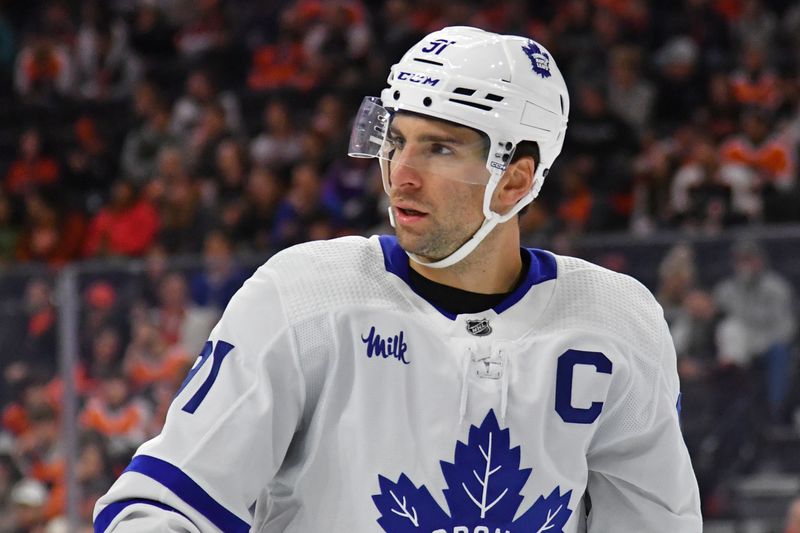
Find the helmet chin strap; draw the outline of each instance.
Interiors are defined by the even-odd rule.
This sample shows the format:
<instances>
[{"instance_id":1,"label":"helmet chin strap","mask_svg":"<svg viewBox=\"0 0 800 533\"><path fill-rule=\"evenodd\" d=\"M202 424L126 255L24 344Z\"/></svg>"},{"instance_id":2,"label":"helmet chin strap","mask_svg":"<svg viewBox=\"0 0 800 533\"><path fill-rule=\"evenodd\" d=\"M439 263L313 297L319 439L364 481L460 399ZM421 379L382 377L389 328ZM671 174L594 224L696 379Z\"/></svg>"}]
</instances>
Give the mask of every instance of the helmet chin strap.
<instances>
[{"instance_id":1,"label":"helmet chin strap","mask_svg":"<svg viewBox=\"0 0 800 533\"><path fill-rule=\"evenodd\" d=\"M487 185L484 195L484 203L483 207L484 221L472 236L457 249L449 255L439 260L430 262L416 254L406 251L409 258L417 263L426 267L438 269L449 267L461 261L474 251L484 239L498 224L508 221L520 211L523 207L531 202L535 196L533 186L523 198L518 201L508 213L501 215L491 210L490 203L495 189L503 173L493 172ZM389 216L392 227L396 227L392 208L389 206Z\"/></svg>"},{"instance_id":2,"label":"helmet chin strap","mask_svg":"<svg viewBox=\"0 0 800 533\"><path fill-rule=\"evenodd\" d=\"M473 252L482 241L494 228L499 223L500 219L495 213L491 214L496 215L489 218L485 218L482 224L476 232L468 240L452 253L444 258L433 262L429 262L417 255L410 252L406 251L407 255L418 264L437 269L449 267L461 261L468 255Z\"/></svg>"}]
</instances>

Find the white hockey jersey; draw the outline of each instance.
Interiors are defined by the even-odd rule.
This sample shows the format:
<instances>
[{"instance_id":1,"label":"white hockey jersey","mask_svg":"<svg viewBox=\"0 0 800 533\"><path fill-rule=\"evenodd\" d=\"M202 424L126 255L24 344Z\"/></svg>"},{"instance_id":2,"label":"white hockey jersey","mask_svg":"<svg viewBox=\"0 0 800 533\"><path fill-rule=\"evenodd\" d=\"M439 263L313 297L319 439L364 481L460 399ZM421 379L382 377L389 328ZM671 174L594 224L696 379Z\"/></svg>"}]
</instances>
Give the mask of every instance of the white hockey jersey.
<instances>
[{"instance_id":1,"label":"white hockey jersey","mask_svg":"<svg viewBox=\"0 0 800 533\"><path fill-rule=\"evenodd\" d=\"M392 236L307 243L282 251L263 265L233 298L171 406L162 434L141 446L126 471L95 507L95 531L133 532L162 531L288 532L562 533L693 533L701 531L698 489L679 426L676 357L660 308L646 288L631 278L573 258L532 249L528 277L504 302L485 312L455 316L436 308L408 285L408 258Z\"/></svg>"}]
</instances>

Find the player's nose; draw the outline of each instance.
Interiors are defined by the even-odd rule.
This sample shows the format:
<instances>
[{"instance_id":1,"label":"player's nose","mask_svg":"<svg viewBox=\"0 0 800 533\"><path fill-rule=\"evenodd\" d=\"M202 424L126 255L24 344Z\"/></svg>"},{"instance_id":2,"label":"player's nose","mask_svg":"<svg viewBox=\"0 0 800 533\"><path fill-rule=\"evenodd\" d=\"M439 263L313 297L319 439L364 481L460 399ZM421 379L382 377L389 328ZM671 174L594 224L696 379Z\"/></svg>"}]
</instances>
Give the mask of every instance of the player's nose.
<instances>
[{"instance_id":1,"label":"player's nose","mask_svg":"<svg viewBox=\"0 0 800 533\"><path fill-rule=\"evenodd\" d=\"M419 169L413 164L414 158L409 157L404 154L392 160L389 166L390 174L390 184L393 189L398 189L417 188L421 186L422 182L422 177Z\"/></svg>"}]
</instances>

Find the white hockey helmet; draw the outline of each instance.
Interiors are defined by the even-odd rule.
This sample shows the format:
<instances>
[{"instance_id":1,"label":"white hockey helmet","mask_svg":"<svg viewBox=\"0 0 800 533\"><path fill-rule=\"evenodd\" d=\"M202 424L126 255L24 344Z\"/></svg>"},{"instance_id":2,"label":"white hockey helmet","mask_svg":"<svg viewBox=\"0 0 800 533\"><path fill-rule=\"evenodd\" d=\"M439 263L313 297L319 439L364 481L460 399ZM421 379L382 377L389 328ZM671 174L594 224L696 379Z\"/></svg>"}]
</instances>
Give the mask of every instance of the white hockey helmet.
<instances>
[{"instance_id":1,"label":"white hockey helmet","mask_svg":"<svg viewBox=\"0 0 800 533\"><path fill-rule=\"evenodd\" d=\"M489 142L485 176L479 178L486 186L483 205L484 223L472 237L450 256L430 263L409 253L411 258L430 267L445 267L456 263L471 253L496 225L508 220L538 195L545 178L563 145L569 109L569 97L564 79L549 52L534 40L517 36L501 35L470 27L448 27L428 35L410 49L391 69L387 86L379 98L366 97L354 122L349 151L351 156L391 159L386 147L386 135L393 112L404 111L429 116L473 128L486 134ZM540 160L535 172L532 188L509 212L502 215L491 210L490 204L493 193L517 146L522 141L536 142L539 148ZM389 191L388 165L382 164L384 187ZM390 208L390 220L395 224Z\"/></svg>"}]
</instances>

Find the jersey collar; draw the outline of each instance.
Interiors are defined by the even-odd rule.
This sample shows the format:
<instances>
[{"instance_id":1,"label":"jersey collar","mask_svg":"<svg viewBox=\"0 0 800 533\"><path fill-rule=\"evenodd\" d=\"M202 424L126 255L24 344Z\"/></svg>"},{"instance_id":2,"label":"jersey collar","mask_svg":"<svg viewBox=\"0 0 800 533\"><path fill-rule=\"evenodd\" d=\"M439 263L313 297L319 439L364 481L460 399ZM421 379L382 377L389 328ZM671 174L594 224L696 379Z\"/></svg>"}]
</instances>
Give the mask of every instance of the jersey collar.
<instances>
[{"instance_id":1,"label":"jersey collar","mask_svg":"<svg viewBox=\"0 0 800 533\"><path fill-rule=\"evenodd\" d=\"M557 278L557 269L555 257L551 254L542 250L524 248L523 250L530 254L530 266L526 277L520 285L503 300L492 308L498 315L518 302L533 286ZM409 259L406 253L399 244L395 236L381 235L379 239L384 258L384 262L386 270L400 278L410 288L422 298L425 298L415 290L409 281ZM451 320L455 320L458 316L431 303L440 313Z\"/></svg>"}]
</instances>

